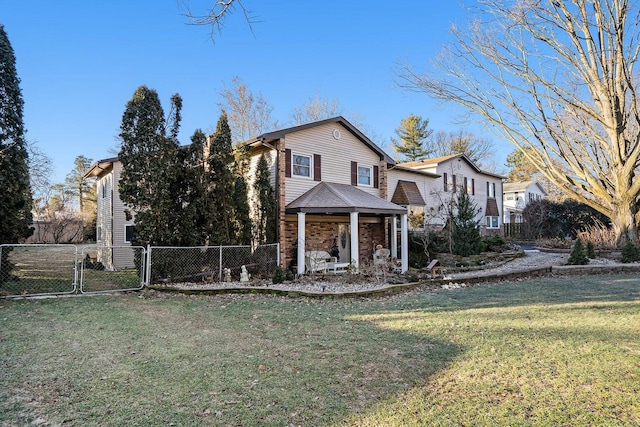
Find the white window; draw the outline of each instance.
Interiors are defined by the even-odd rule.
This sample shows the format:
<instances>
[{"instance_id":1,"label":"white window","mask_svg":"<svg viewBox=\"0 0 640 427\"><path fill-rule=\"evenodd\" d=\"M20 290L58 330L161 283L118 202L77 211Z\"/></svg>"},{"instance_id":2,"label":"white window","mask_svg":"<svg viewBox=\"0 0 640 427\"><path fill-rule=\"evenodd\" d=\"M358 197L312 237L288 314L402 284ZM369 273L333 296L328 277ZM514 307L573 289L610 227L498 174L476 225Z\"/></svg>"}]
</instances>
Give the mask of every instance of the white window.
<instances>
[{"instance_id":1,"label":"white window","mask_svg":"<svg viewBox=\"0 0 640 427\"><path fill-rule=\"evenodd\" d=\"M358 185L361 186L372 186L372 167L364 166L358 166Z\"/></svg>"},{"instance_id":2,"label":"white window","mask_svg":"<svg viewBox=\"0 0 640 427\"><path fill-rule=\"evenodd\" d=\"M124 225L124 242L127 243L131 243L131 242L133 238L133 234L135 226L130 224L126 224L128 225Z\"/></svg>"},{"instance_id":3,"label":"white window","mask_svg":"<svg viewBox=\"0 0 640 427\"><path fill-rule=\"evenodd\" d=\"M312 160L311 156L304 155L298 154L292 154L292 175L296 176L307 177L311 178L312 164Z\"/></svg>"},{"instance_id":4,"label":"white window","mask_svg":"<svg viewBox=\"0 0 640 427\"><path fill-rule=\"evenodd\" d=\"M493 198L495 198L496 188L495 183L493 183L487 182L487 189L488 197Z\"/></svg>"},{"instance_id":5,"label":"white window","mask_svg":"<svg viewBox=\"0 0 640 427\"><path fill-rule=\"evenodd\" d=\"M494 229L499 228L499 217L495 216L487 216L486 219L486 227L489 228Z\"/></svg>"},{"instance_id":6,"label":"white window","mask_svg":"<svg viewBox=\"0 0 640 427\"><path fill-rule=\"evenodd\" d=\"M514 194L512 193L507 193L505 196L505 200L512 201L510 200L514 200Z\"/></svg>"}]
</instances>

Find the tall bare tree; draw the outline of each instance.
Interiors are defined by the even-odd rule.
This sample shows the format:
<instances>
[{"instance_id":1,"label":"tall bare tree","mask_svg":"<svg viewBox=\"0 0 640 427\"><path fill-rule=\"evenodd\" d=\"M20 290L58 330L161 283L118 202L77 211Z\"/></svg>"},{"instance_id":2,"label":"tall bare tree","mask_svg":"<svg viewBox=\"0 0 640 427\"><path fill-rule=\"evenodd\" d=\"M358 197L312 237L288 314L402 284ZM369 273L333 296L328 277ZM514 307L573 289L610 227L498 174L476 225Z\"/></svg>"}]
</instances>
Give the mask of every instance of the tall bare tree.
<instances>
[{"instance_id":1,"label":"tall bare tree","mask_svg":"<svg viewBox=\"0 0 640 427\"><path fill-rule=\"evenodd\" d=\"M339 103L338 99L334 98L330 100L319 95L314 96L316 97L309 97L307 101L301 106L295 107L291 115L291 118L294 125L299 125L311 122L318 121L337 116L342 114L342 109Z\"/></svg>"},{"instance_id":2,"label":"tall bare tree","mask_svg":"<svg viewBox=\"0 0 640 427\"><path fill-rule=\"evenodd\" d=\"M452 154L463 153L478 166L487 171L492 171L496 169L494 160L495 152L492 140L490 139L479 137L469 132L462 130L448 132L440 131L432 135L429 146L431 146L433 155L438 156L444 156Z\"/></svg>"},{"instance_id":3,"label":"tall bare tree","mask_svg":"<svg viewBox=\"0 0 640 427\"><path fill-rule=\"evenodd\" d=\"M277 122L272 118L273 107L264 99L261 93L255 96L239 76L234 76L230 85L225 84L223 89L220 94L225 102L218 103L222 110L226 112L233 143L241 142L246 140L253 136L272 130L277 126Z\"/></svg>"},{"instance_id":4,"label":"tall bare tree","mask_svg":"<svg viewBox=\"0 0 640 427\"><path fill-rule=\"evenodd\" d=\"M640 180L636 178L640 153L640 115L634 70L640 50L640 15L637 3L629 0L480 0L476 18L467 29L453 27L454 42L446 46L434 69L423 75L407 65L400 70L401 84L441 100L452 101L478 116L501 136L522 150L528 160L550 180L576 199L609 216L618 237L636 239L640 218L639 200ZM561 166L572 172L567 174Z\"/></svg>"}]
</instances>

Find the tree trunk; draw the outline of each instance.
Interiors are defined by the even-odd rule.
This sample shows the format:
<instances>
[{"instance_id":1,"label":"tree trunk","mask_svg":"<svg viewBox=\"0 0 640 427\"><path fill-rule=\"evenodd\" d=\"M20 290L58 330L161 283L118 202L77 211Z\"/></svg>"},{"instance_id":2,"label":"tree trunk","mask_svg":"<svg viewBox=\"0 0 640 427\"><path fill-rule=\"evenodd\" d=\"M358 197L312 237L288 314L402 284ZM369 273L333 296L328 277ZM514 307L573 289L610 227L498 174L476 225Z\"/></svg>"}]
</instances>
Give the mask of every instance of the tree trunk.
<instances>
[{"instance_id":1,"label":"tree trunk","mask_svg":"<svg viewBox=\"0 0 640 427\"><path fill-rule=\"evenodd\" d=\"M638 228L635 219L636 214L638 210L635 203L631 201L622 201L617 204L617 209L615 209L610 217L613 230L614 230L617 238L617 244L621 246L630 241L633 242L638 242Z\"/></svg>"}]
</instances>

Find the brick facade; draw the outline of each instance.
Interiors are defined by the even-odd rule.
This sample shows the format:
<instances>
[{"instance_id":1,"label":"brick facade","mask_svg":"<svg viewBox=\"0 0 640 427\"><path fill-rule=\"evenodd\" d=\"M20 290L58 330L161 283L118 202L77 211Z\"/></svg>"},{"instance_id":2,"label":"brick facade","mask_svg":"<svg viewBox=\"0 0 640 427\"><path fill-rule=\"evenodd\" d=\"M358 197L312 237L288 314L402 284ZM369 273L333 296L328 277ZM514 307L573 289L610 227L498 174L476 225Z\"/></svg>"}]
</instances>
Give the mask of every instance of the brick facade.
<instances>
[{"instance_id":1,"label":"brick facade","mask_svg":"<svg viewBox=\"0 0 640 427\"><path fill-rule=\"evenodd\" d=\"M349 216L338 216L331 218L308 215L306 219L305 229L306 233L305 240L305 250L323 250L328 252L339 232L339 224L349 224ZM376 245L380 244L388 248L385 228L386 221L381 217L361 217L359 223L359 258L361 262L365 260L372 260ZM290 268L297 263L297 250L298 228L297 217L293 215L288 215L284 228L284 237L281 241L281 246L286 248L281 259L283 267Z\"/></svg>"}]
</instances>

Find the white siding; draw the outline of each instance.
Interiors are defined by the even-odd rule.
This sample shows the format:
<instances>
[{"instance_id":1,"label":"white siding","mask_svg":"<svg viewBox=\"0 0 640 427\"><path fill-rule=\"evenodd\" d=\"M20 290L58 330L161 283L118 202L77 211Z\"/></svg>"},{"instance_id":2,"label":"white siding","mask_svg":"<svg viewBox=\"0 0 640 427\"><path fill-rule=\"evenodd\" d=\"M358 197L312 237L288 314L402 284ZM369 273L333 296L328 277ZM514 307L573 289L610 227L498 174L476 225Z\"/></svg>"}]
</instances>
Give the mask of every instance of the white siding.
<instances>
[{"instance_id":1,"label":"white siding","mask_svg":"<svg viewBox=\"0 0 640 427\"><path fill-rule=\"evenodd\" d=\"M311 156L321 155L321 181L345 184L351 184L351 162L356 161L359 166L379 166L379 156L341 125L337 123L333 123L307 129L286 135L285 148L292 150L292 154L299 154ZM285 186L286 190L285 203L288 204L318 184L313 178L292 176L286 179ZM366 192L379 197L380 193L379 189L372 186L358 186L358 188ZM340 139L335 139L333 135L335 129L340 131Z\"/></svg>"}]
</instances>

